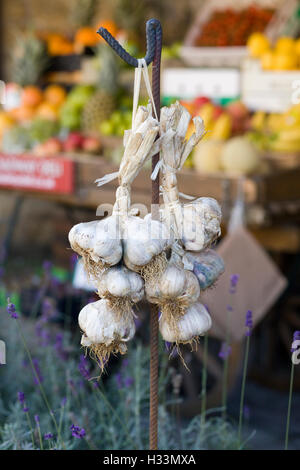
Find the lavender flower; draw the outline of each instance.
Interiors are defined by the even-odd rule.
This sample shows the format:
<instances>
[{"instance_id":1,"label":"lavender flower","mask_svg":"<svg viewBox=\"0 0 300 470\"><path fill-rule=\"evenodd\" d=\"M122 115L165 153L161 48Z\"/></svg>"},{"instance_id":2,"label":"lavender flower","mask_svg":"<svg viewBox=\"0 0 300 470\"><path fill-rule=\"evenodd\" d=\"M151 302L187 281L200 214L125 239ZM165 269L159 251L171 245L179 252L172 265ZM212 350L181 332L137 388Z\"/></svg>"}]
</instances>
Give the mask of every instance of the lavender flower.
<instances>
[{"instance_id":1,"label":"lavender flower","mask_svg":"<svg viewBox=\"0 0 300 470\"><path fill-rule=\"evenodd\" d=\"M300 331L295 331L293 335L293 344L295 341L299 341L300 339ZM298 348L296 347L295 349L292 345L291 351L292 353L296 351Z\"/></svg>"},{"instance_id":2,"label":"lavender flower","mask_svg":"<svg viewBox=\"0 0 300 470\"><path fill-rule=\"evenodd\" d=\"M253 327L252 312L251 310L248 310L246 314L246 316L245 325L247 329L245 335L247 336L251 336L252 331Z\"/></svg>"},{"instance_id":3,"label":"lavender flower","mask_svg":"<svg viewBox=\"0 0 300 470\"><path fill-rule=\"evenodd\" d=\"M18 398L19 402L23 405L25 402L25 396L24 392L18 392Z\"/></svg>"},{"instance_id":4,"label":"lavender flower","mask_svg":"<svg viewBox=\"0 0 300 470\"><path fill-rule=\"evenodd\" d=\"M51 433L46 433L45 435L44 433L44 438L45 440L49 440L53 439L54 435Z\"/></svg>"},{"instance_id":5,"label":"lavender flower","mask_svg":"<svg viewBox=\"0 0 300 470\"><path fill-rule=\"evenodd\" d=\"M39 415L35 415L34 417L35 423L36 421L37 426L39 426L40 420L40 419Z\"/></svg>"},{"instance_id":6,"label":"lavender flower","mask_svg":"<svg viewBox=\"0 0 300 470\"><path fill-rule=\"evenodd\" d=\"M223 342L221 346L221 348L218 354L218 357L222 359L222 360L226 360L230 355L231 351L231 347L229 344L228 346L226 342Z\"/></svg>"},{"instance_id":7,"label":"lavender flower","mask_svg":"<svg viewBox=\"0 0 300 470\"><path fill-rule=\"evenodd\" d=\"M76 438L81 439L84 437L85 437L86 433L84 429L85 428L80 428L79 426L75 426L73 423L70 428L70 429L72 432L72 436Z\"/></svg>"},{"instance_id":8,"label":"lavender flower","mask_svg":"<svg viewBox=\"0 0 300 470\"><path fill-rule=\"evenodd\" d=\"M61 401L61 406L64 407L65 406L67 402L67 398L65 396Z\"/></svg>"},{"instance_id":9,"label":"lavender flower","mask_svg":"<svg viewBox=\"0 0 300 470\"><path fill-rule=\"evenodd\" d=\"M8 298L7 312L10 314L11 318L18 319L18 315L16 311L16 308L14 304L10 302L10 301Z\"/></svg>"},{"instance_id":10,"label":"lavender flower","mask_svg":"<svg viewBox=\"0 0 300 470\"><path fill-rule=\"evenodd\" d=\"M38 360L37 358L33 358L32 361L34 368L35 372L34 377L34 382L37 386L40 383L42 383L44 379L41 373Z\"/></svg>"},{"instance_id":11,"label":"lavender flower","mask_svg":"<svg viewBox=\"0 0 300 470\"><path fill-rule=\"evenodd\" d=\"M236 293L236 289L239 279L239 274L232 274L230 278L230 291L228 291L232 294Z\"/></svg>"},{"instance_id":12,"label":"lavender flower","mask_svg":"<svg viewBox=\"0 0 300 470\"><path fill-rule=\"evenodd\" d=\"M124 384L125 388L129 388L133 385L134 381L135 380L131 377L126 377L124 380Z\"/></svg>"},{"instance_id":13,"label":"lavender flower","mask_svg":"<svg viewBox=\"0 0 300 470\"><path fill-rule=\"evenodd\" d=\"M90 377L90 373L88 369L88 363L86 358L84 355L80 355L80 361L78 367L80 374L87 380L88 380L92 377Z\"/></svg>"}]
</instances>

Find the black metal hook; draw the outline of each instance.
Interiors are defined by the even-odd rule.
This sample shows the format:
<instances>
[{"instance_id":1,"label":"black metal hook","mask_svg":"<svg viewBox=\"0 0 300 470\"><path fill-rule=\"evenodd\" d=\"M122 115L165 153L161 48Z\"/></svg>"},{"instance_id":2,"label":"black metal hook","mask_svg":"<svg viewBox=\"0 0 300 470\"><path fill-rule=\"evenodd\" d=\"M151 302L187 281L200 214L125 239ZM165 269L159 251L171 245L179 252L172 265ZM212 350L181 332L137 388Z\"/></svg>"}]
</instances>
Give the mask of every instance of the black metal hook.
<instances>
[{"instance_id":1,"label":"black metal hook","mask_svg":"<svg viewBox=\"0 0 300 470\"><path fill-rule=\"evenodd\" d=\"M161 48L162 34L162 29L159 20L153 18L147 21L146 26L146 34L147 46L146 55L144 58L148 66L152 62L153 62L157 48L159 44ZM129 54L110 33L106 28L100 27L97 33L102 36L102 37L127 64L134 67L138 67L138 60L134 57Z\"/></svg>"}]
</instances>

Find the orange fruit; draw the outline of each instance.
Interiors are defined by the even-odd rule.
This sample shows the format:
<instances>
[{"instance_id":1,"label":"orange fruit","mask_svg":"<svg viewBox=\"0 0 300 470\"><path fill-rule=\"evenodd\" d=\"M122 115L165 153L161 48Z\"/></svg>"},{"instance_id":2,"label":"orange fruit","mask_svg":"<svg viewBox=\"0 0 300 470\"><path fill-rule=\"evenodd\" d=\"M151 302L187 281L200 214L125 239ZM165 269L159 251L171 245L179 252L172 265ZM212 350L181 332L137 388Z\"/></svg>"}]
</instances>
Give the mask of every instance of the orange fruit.
<instances>
[{"instance_id":1,"label":"orange fruit","mask_svg":"<svg viewBox=\"0 0 300 470\"><path fill-rule=\"evenodd\" d=\"M41 103L43 99L43 95L41 90L38 87L31 85L23 88L23 90L21 98L21 105L27 107L35 107L39 105Z\"/></svg>"},{"instance_id":2,"label":"orange fruit","mask_svg":"<svg viewBox=\"0 0 300 470\"><path fill-rule=\"evenodd\" d=\"M47 102L43 102L37 109L36 112L36 116L48 120L52 120L54 121L58 119L58 112L56 107L52 104Z\"/></svg>"},{"instance_id":3,"label":"orange fruit","mask_svg":"<svg viewBox=\"0 0 300 470\"><path fill-rule=\"evenodd\" d=\"M75 43L81 44L82 45L86 47L92 47L96 45L99 41L100 37L96 32L96 28L88 27L83 27L77 30L75 37Z\"/></svg>"},{"instance_id":4,"label":"orange fruit","mask_svg":"<svg viewBox=\"0 0 300 470\"><path fill-rule=\"evenodd\" d=\"M44 93L44 97L47 102L53 105L58 107L62 105L64 102L66 98L67 94L64 88L58 85L50 85L45 89Z\"/></svg>"},{"instance_id":5,"label":"orange fruit","mask_svg":"<svg viewBox=\"0 0 300 470\"><path fill-rule=\"evenodd\" d=\"M251 34L247 42L247 46L249 50L250 54L250 56L254 58L258 58L262 56L270 47L270 43L268 38L262 33L258 32Z\"/></svg>"},{"instance_id":6,"label":"orange fruit","mask_svg":"<svg viewBox=\"0 0 300 470\"><path fill-rule=\"evenodd\" d=\"M13 118L14 119L19 122L25 122L30 121L34 118L35 114L35 108L33 107L23 105L19 107L12 110L11 111L10 113Z\"/></svg>"},{"instance_id":7,"label":"orange fruit","mask_svg":"<svg viewBox=\"0 0 300 470\"><path fill-rule=\"evenodd\" d=\"M0 136L8 129L12 127L15 123L15 121L11 115L3 111L0 111Z\"/></svg>"}]
</instances>

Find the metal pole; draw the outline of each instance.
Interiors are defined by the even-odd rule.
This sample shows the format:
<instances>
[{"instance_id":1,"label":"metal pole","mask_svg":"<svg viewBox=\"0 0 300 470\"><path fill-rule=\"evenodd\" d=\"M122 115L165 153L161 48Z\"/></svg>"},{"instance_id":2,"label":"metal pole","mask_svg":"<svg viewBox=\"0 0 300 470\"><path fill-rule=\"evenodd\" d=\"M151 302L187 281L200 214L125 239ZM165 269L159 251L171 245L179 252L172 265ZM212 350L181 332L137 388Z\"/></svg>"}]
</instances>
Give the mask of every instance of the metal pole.
<instances>
[{"instance_id":1,"label":"metal pole","mask_svg":"<svg viewBox=\"0 0 300 470\"><path fill-rule=\"evenodd\" d=\"M152 305L150 312L150 402L149 425L149 450L156 450L158 443L158 365L159 361L158 348L158 336L159 332L158 315L158 308ZM152 72L152 91L158 119L160 118L160 73L162 40L162 30L160 22L156 19L152 19L147 22L146 28L147 38L147 51L145 59L148 66L153 61ZM137 67L138 63L137 59L129 55L109 32L104 28L100 28L98 32L123 60L130 65ZM156 178L152 183L151 212L154 219L159 219L159 173ZM152 169L154 169L159 159L159 153L152 157Z\"/></svg>"},{"instance_id":2,"label":"metal pole","mask_svg":"<svg viewBox=\"0 0 300 470\"><path fill-rule=\"evenodd\" d=\"M152 304L150 312L150 404L149 427L149 450L157 450L158 442L158 367L159 363L158 342L159 329L158 318L158 307ZM161 28L158 28L156 34L156 42L155 53L152 68L152 90L155 106L157 111L158 119L160 118L160 67L161 61L162 33ZM152 217L159 220L159 173L156 179L152 183ZM152 169L153 171L159 159L159 154L152 157Z\"/></svg>"}]
</instances>

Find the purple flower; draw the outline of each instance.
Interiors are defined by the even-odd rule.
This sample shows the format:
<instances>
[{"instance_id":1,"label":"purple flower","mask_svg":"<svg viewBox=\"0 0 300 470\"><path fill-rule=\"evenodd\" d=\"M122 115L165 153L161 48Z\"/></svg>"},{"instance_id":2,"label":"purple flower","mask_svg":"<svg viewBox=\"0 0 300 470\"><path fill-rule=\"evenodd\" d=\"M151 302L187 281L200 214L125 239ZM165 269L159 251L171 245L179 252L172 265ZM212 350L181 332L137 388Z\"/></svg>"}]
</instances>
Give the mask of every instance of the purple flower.
<instances>
[{"instance_id":1,"label":"purple flower","mask_svg":"<svg viewBox=\"0 0 300 470\"><path fill-rule=\"evenodd\" d=\"M124 384L126 388L130 388L133 385L134 381L132 377L126 377L124 380Z\"/></svg>"},{"instance_id":2,"label":"purple flower","mask_svg":"<svg viewBox=\"0 0 300 470\"><path fill-rule=\"evenodd\" d=\"M165 341L165 347L167 352L169 352L171 348L172 345L173 344L167 341Z\"/></svg>"},{"instance_id":3,"label":"purple flower","mask_svg":"<svg viewBox=\"0 0 300 470\"><path fill-rule=\"evenodd\" d=\"M223 342L221 346L221 348L218 354L219 358L223 359L221 360L226 360L230 355L231 351L231 347L229 344L228 346L226 342Z\"/></svg>"},{"instance_id":4,"label":"purple flower","mask_svg":"<svg viewBox=\"0 0 300 470\"><path fill-rule=\"evenodd\" d=\"M8 298L7 312L10 314L11 318L17 319L18 318L18 314L17 314L15 305L9 301L9 300Z\"/></svg>"},{"instance_id":5,"label":"purple flower","mask_svg":"<svg viewBox=\"0 0 300 470\"><path fill-rule=\"evenodd\" d=\"M120 373L117 373L115 376L117 387L119 390L123 388L123 381L122 377Z\"/></svg>"},{"instance_id":6,"label":"purple flower","mask_svg":"<svg viewBox=\"0 0 300 470\"><path fill-rule=\"evenodd\" d=\"M25 396L24 392L18 392L18 398L19 402L23 405L25 402Z\"/></svg>"},{"instance_id":7,"label":"purple flower","mask_svg":"<svg viewBox=\"0 0 300 470\"><path fill-rule=\"evenodd\" d=\"M245 325L247 329L245 334L247 335L245 336L251 336L253 325L252 315L252 311L250 310L248 310L246 314L246 316Z\"/></svg>"},{"instance_id":8,"label":"purple flower","mask_svg":"<svg viewBox=\"0 0 300 470\"><path fill-rule=\"evenodd\" d=\"M48 260L46 260L44 261L42 266L45 273L49 275L52 268L52 262Z\"/></svg>"},{"instance_id":9,"label":"purple flower","mask_svg":"<svg viewBox=\"0 0 300 470\"><path fill-rule=\"evenodd\" d=\"M41 373L38 360L37 358L33 358L32 361L35 372L34 377L34 382L37 386L40 383L42 383L44 379Z\"/></svg>"},{"instance_id":10,"label":"purple flower","mask_svg":"<svg viewBox=\"0 0 300 470\"><path fill-rule=\"evenodd\" d=\"M250 408L249 406L245 404L243 410L243 412L245 419L249 419L250 417Z\"/></svg>"},{"instance_id":11,"label":"purple flower","mask_svg":"<svg viewBox=\"0 0 300 470\"><path fill-rule=\"evenodd\" d=\"M88 362L85 356L84 355L80 355L80 361L78 367L80 374L87 380L88 380L92 377L90 377L90 373L88 369Z\"/></svg>"},{"instance_id":12,"label":"purple flower","mask_svg":"<svg viewBox=\"0 0 300 470\"><path fill-rule=\"evenodd\" d=\"M300 341L300 331L298 331L296 330L293 335L293 344L296 341ZM295 347L295 349L292 344L291 352L294 352L299 348Z\"/></svg>"},{"instance_id":13,"label":"purple flower","mask_svg":"<svg viewBox=\"0 0 300 470\"><path fill-rule=\"evenodd\" d=\"M80 428L79 426L75 426L73 423L70 428L70 429L72 432L72 436L76 438L81 439L84 437L85 437L86 433L84 429L85 428Z\"/></svg>"},{"instance_id":14,"label":"purple flower","mask_svg":"<svg viewBox=\"0 0 300 470\"><path fill-rule=\"evenodd\" d=\"M52 433L48 433L44 434L44 439L47 440L53 439L53 437L54 437Z\"/></svg>"},{"instance_id":15,"label":"purple flower","mask_svg":"<svg viewBox=\"0 0 300 470\"><path fill-rule=\"evenodd\" d=\"M237 274L232 274L230 278L230 293L233 294L236 292L236 289L239 279L240 276Z\"/></svg>"},{"instance_id":16,"label":"purple flower","mask_svg":"<svg viewBox=\"0 0 300 470\"><path fill-rule=\"evenodd\" d=\"M64 407L65 406L67 402L67 398L65 396L61 401L61 406Z\"/></svg>"},{"instance_id":17,"label":"purple flower","mask_svg":"<svg viewBox=\"0 0 300 470\"><path fill-rule=\"evenodd\" d=\"M35 421L38 426L39 426L40 420L40 419L39 415L35 415L34 418Z\"/></svg>"},{"instance_id":18,"label":"purple flower","mask_svg":"<svg viewBox=\"0 0 300 470\"><path fill-rule=\"evenodd\" d=\"M70 267L72 271L75 269L78 258L78 256L74 253L73 253L70 258Z\"/></svg>"}]
</instances>

